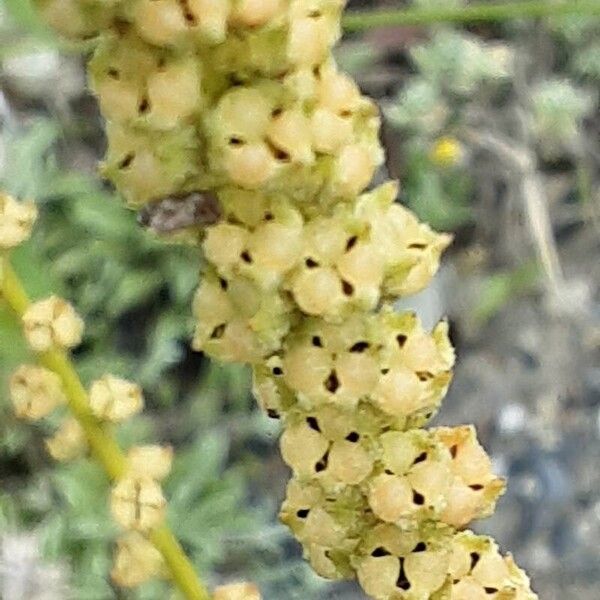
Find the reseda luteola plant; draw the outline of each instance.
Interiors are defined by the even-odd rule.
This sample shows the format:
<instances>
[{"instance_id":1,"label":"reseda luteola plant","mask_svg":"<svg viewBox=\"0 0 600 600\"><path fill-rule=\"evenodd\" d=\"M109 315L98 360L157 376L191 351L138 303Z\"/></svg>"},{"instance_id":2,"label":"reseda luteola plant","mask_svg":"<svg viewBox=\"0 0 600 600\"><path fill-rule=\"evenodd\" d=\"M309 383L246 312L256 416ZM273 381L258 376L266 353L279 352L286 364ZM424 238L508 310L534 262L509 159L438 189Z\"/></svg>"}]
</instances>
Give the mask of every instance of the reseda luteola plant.
<instances>
[{"instance_id":1,"label":"reseda luteola plant","mask_svg":"<svg viewBox=\"0 0 600 600\"><path fill-rule=\"evenodd\" d=\"M107 122L108 150L103 169L132 207L150 209L167 197L184 205L190 193L217 194L222 218L209 227L192 226L174 236L203 245L207 264L194 302L196 348L221 361L247 362L253 367L256 397L268 415L282 421L281 452L293 473L281 513L317 573L329 579L357 578L368 595L376 599L533 600L526 575L488 539L465 530L470 521L489 515L504 488L471 427L422 429L438 408L449 385L454 358L445 321L426 333L416 315L395 313L391 301L422 290L434 276L450 237L433 231L396 202L397 184L390 182L365 192L385 154L380 146L378 109L336 65L330 50L339 37L344 0L38 0L43 14L57 30L74 39L98 39L89 66L90 81Z\"/></svg>"}]
</instances>

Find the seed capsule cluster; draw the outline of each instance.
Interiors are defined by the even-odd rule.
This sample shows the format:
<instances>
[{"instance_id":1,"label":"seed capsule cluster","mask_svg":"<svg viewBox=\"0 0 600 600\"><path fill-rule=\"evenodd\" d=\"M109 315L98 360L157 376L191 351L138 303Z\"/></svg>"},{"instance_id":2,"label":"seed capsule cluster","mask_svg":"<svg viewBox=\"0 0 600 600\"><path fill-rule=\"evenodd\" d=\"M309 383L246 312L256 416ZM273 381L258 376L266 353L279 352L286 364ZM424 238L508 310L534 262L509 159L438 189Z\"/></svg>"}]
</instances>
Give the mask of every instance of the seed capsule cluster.
<instances>
[{"instance_id":1,"label":"seed capsule cluster","mask_svg":"<svg viewBox=\"0 0 600 600\"><path fill-rule=\"evenodd\" d=\"M526 577L509 558L502 558L491 540L462 531L471 521L489 515L504 488L471 427L421 429L437 410L450 382L454 358L446 322L426 333L415 314L397 314L391 304L396 298L418 292L431 282L450 237L433 231L396 202L397 184L388 183L366 191L382 159L377 108L336 65L330 50L340 35L341 0L38 0L51 23L74 38L99 37L90 66L90 80L107 123L109 149L103 169L132 207L147 207L168 196L172 202L204 191L219 199L221 218L208 227L188 226L184 235L202 246L207 264L194 303L194 347L221 361L247 362L253 367L256 398L270 417L282 420L281 452L293 473L280 516L302 544L307 558L319 575L334 579L357 577L367 594L379 600L534 599ZM144 479L133 471L115 488L112 510L125 527L142 531L161 518L160 474ZM222 598L254 597L255 590L236 585L222 590ZM97 406L110 421L119 417L105 397ZM136 547L131 540L122 544L124 565ZM126 412L135 409L135 395L128 397Z\"/></svg>"}]
</instances>

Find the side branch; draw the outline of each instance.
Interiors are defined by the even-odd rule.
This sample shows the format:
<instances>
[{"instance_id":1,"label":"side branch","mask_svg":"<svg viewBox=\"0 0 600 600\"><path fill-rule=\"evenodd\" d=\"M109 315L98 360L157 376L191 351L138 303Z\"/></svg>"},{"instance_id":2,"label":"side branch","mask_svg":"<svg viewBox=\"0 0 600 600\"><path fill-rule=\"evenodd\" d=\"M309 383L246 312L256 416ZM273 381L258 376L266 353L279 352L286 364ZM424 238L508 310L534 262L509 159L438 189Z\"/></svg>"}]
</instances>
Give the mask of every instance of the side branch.
<instances>
[{"instance_id":1,"label":"side branch","mask_svg":"<svg viewBox=\"0 0 600 600\"><path fill-rule=\"evenodd\" d=\"M343 27L349 32L389 26L410 26L427 25L446 22L456 22L499 21L522 18L531 18L568 15L572 14L589 15L600 15L600 0L567 0L553 3L546 0L528 0L521 2L514 2L494 4L475 4L464 7L432 8L433 9L414 8L391 10L355 12L346 15L343 20Z\"/></svg>"},{"instance_id":2,"label":"side branch","mask_svg":"<svg viewBox=\"0 0 600 600\"><path fill-rule=\"evenodd\" d=\"M69 410L79 423L84 431L93 457L98 461L112 482L125 475L127 465L126 457L115 439L102 425L91 412L87 393L68 354L60 350L53 350L37 354L40 364L54 372L61 379L68 403ZM162 555L171 575L174 584L188 600L210 600L210 595L199 580L191 563L173 534L165 524L150 531L147 537ZM31 303L18 276L14 270L6 254L0 264L0 295L20 319Z\"/></svg>"}]
</instances>

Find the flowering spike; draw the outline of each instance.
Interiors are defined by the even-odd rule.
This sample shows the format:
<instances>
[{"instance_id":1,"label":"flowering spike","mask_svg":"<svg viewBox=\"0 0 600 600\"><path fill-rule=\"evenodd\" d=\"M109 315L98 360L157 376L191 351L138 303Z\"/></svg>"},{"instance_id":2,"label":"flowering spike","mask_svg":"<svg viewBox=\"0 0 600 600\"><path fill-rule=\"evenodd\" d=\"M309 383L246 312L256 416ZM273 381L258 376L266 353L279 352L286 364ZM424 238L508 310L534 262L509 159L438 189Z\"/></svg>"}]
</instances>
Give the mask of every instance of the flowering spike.
<instances>
[{"instance_id":1,"label":"flowering spike","mask_svg":"<svg viewBox=\"0 0 600 600\"><path fill-rule=\"evenodd\" d=\"M357 577L367 594L376 599L473 599L489 595L534 600L527 579L509 558L501 558L492 542L457 530L490 513L505 484L491 472L490 461L469 427L420 430L438 409L450 383L454 357L445 321L426 333L414 314L398 314L390 306L398 297L417 293L429 284L452 237L434 232L396 201L399 186L392 182L370 189L371 180L384 157L379 140L380 121L377 107L336 64L330 51L339 37L344 0L38 0L52 24L77 38L101 34L90 67L92 84L107 122L108 152L103 170L132 207L208 193L217 197L223 213L203 230L192 221L186 238L203 247L207 265L192 308L196 324L193 346L220 360L252 364L255 394L268 415L282 422L281 451L293 474L280 515L303 546L305 556L319 574L332 579ZM158 484L134 466L149 451L138 449L129 457L134 470L118 483L113 494L113 513L126 528L145 529L162 519L162 495ZM430 159L443 167L460 159L460 148L453 140L439 140ZM222 600L256 599L258 592L242 585L217 591ZM473 553L480 557L477 565L465 560Z\"/></svg>"}]
</instances>

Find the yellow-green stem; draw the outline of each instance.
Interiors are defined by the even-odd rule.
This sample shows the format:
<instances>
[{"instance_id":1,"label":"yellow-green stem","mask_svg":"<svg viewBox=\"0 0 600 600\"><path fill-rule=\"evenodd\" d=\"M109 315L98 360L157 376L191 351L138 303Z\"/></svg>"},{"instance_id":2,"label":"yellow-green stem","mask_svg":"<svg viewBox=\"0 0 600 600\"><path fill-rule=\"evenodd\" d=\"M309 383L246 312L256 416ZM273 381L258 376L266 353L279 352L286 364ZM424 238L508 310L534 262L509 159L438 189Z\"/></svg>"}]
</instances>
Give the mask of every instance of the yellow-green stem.
<instances>
[{"instance_id":1,"label":"yellow-green stem","mask_svg":"<svg viewBox=\"0 0 600 600\"><path fill-rule=\"evenodd\" d=\"M410 8L391 10L356 12L347 14L343 21L344 28L348 31L357 31L372 28L391 26L415 26L446 22L470 22L499 21L522 18L532 18L575 14L586 15L600 15L600 0L563 0L555 3L548 0L527 0L520 2L512 2L492 4L473 4L462 7Z\"/></svg>"},{"instance_id":2,"label":"yellow-green stem","mask_svg":"<svg viewBox=\"0 0 600 600\"><path fill-rule=\"evenodd\" d=\"M111 480L116 480L124 475L126 468L126 458L114 437L110 433L94 416L89 407L88 395L68 354L58 349L38 354L40 363L57 374L61 378L68 401L68 407L85 432L91 453L103 468ZM167 526L163 525L150 532L148 538L161 553L170 572L173 581L187 600L210 600L210 595L199 580L191 563L173 534ZM20 319L31 303L18 276L14 270L7 255L5 255L0 266L0 282L1 296Z\"/></svg>"}]
</instances>

